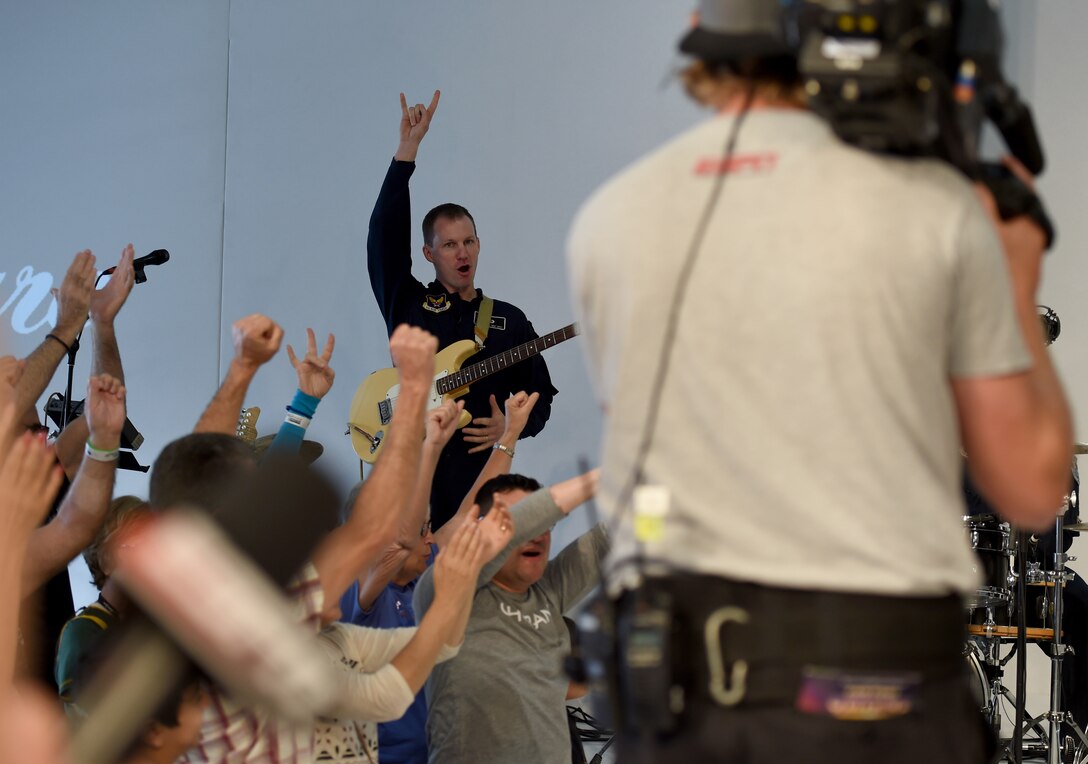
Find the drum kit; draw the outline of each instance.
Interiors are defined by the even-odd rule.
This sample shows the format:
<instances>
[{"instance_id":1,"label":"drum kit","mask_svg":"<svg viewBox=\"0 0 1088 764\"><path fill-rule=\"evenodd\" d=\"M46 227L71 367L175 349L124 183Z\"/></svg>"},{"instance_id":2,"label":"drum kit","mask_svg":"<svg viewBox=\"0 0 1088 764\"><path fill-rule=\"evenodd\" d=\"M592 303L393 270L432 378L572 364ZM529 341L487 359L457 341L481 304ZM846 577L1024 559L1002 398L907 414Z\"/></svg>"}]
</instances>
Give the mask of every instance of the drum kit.
<instances>
[{"instance_id":1,"label":"drum kit","mask_svg":"<svg viewBox=\"0 0 1088 764\"><path fill-rule=\"evenodd\" d=\"M1063 642L1063 603L1067 584L1075 577L1066 564L1077 559L1065 553L1069 533L1088 530L1088 523L1079 522L1078 492L1080 479L1074 462L1072 489L1056 516L1053 540L1019 532L992 513L964 516L964 524L977 558L982 585L967 602L968 637L964 654L982 712L1001 744L1010 763L1024 758L1045 758L1048 764L1081 764L1088 761L1088 737L1064 707L1061 664L1076 650L1088 650L1088 645L1068 645ZM1048 655L1051 663L1049 709L1028 719L1025 708L1026 644L1038 643ZM1001 737L1002 709L1016 709L1012 737ZM1016 695L1005 685L1005 667L1016 656ZM1078 443L1074 449L1077 455L1088 453L1088 446Z\"/></svg>"}]
</instances>

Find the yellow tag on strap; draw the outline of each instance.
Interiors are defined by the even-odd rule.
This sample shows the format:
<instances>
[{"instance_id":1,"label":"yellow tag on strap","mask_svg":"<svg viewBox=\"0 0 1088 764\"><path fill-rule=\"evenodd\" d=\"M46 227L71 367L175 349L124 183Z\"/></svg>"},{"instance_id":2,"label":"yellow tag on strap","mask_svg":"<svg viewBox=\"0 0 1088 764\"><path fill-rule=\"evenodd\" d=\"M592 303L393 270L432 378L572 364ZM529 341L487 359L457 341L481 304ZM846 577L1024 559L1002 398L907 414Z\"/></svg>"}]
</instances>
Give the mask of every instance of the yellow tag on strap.
<instances>
[{"instance_id":1,"label":"yellow tag on strap","mask_svg":"<svg viewBox=\"0 0 1088 764\"><path fill-rule=\"evenodd\" d=\"M634 526L636 538L640 543L662 542L664 535L665 519L669 511L671 500L671 493L667 487L660 485L643 485L636 488L633 495L634 509Z\"/></svg>"}]
</instances>

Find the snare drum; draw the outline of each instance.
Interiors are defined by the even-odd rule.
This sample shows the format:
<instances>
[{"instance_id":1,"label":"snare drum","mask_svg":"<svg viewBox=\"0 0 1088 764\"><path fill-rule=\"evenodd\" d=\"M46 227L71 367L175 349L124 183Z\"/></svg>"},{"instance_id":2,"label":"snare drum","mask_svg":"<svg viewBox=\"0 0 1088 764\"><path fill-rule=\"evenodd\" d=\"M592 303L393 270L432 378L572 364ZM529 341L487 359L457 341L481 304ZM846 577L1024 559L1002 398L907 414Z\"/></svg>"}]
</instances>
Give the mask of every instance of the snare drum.
<instances>
[{"instance_id":1,"label":"snare drum","mask_svg":"<svg viewBox=\"0 0 1088 764\"><path fill-rule=\"evenodd\" d=\"M996 515L975 515L962 518L977 561L975 569L982 580L982 584L974 597L968 599L968 609L974 611L988 611L977 615L985 621L991 615L999 623L1008 623L1012 596L1010 568L1011 550L1011 529L1009 524L1001 521ZM982 623L972 616L971 621Z\"/></svg>"}]
</instances>

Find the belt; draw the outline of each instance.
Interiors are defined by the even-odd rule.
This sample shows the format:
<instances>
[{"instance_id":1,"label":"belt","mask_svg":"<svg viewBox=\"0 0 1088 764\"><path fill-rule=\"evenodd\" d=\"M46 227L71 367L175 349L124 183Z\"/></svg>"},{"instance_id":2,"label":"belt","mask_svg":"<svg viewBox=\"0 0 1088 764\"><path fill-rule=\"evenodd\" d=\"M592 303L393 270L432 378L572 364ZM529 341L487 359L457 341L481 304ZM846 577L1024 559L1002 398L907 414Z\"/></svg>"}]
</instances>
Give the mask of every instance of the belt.
<instances>
[{"instance_id":1,"label":"belt","mask_svg":"<svg viewBox=\"0 0 1088 764\"><path fill-rule=\"evenodd\" d=\"M686 574L645 580L645 591L665 596L672 602L673 636L676 645L673 675L689 695L706 698L724 706L793 703L808 671L817 668L864 672L906 672L928 682L962 675L965 632L962 603L958 596L918 598L776 588L708 576ZM616 603L621 612L632 605L637 596L628 592Z\"/></svg>"}]
</instances>

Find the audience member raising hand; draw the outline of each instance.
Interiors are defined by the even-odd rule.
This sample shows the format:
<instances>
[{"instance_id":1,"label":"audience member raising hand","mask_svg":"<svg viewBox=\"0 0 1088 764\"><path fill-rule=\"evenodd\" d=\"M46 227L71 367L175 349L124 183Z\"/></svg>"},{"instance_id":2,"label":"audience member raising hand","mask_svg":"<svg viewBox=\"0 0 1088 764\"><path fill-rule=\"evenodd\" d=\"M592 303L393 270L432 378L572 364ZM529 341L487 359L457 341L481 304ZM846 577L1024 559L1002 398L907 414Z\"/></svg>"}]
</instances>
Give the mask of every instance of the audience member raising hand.
<instances>
[{"instance_id":1,"label":"audience member raising hand","mask_svg":"<svg viewBox=\"0 0 1088 764\"><path fill-rule=\"evenodd\" d=\"M437 351L437 339L429 333L417 327L402 324L396 328L390 338L390 351L394 364L400 373L402 387L407 384L414 386L425 385L429 388L434 376L434 356Z\"/></svg>"},{"instance_id":2,"label":"audience member raising hand","mask_svg":"<svg viewBox=\"0 0 1088 764\"><path fill-rule=\"evenodd\" d=\"M307 350L302 360L298 359L291 344L287 344L287 355L298 376L299 390L306 394L319 399L323 398L332 387L336 375L330 364L336 338L330 333L323 351L318 356L316 338L313 329L307 327Z\"/></svg>"},{"instance_id":3,"label":"audience member raising hand","mask_svg":"<svg viewBox=\"0 0 1088 764\"><path fill-rule=\"evenodd\" d=\"M258 369L275 355L283 339L283 329L267 316L254 313L233 323L231 332L234 355L222 384L196 424L194 432L211 432L231 435L235 433L239 415L250 385Z\"/></svg>"},{"instance_id":4,"label":"audience member raising hand","mask_svg":"<svg viewBox=\"0 0 1088 764\"><path fill-rule=\"evenodd\" d=\"M88 313L97 333L104 326L112 327L114 320L127 299L134 285L134 270L133 266L134 252L133 244L129 243L122 251L119 261L105 286L91 293L88 303Z\"/></svg>"},{"instance_id":5,"label":"audience member raising hand","mask_svg":"<svg viewBox=\"0 0 1088 764\"><path fill-rule=\"evenodd\" d=\"M331 388L336 374L330 365L336 337L330 333L322 353L318 355L315 332L307 327L307 350L301 361L296 355L293 347L288 343L287 348L288 358L296 372L299 387L287 407L288 415L269 447L269 453L290 454L301 454L308 461L318 458L323 450L320 444L312 443L309 451L302 452L307 427L317 412L318 404Z\"/></svg>"},{"instance_id":6,"label":"audience member raising hand","mask_svg":"<svg viewBox=\"0 0 1088 764\"><path fill-rule=\"evenodd\" d=\"M278 352L284 333L282 328L268 317L261 314L251 314L235 322L232 326L232 340L235 350L235 359L238 363L256 368L267 362Z\"/></svg>"},{"instance_id":7,"label":"audience member raising hand","mask_svg":"<svg viewBox=\"0 0 1088 764\"><path fill-rule=\"evenodd\" d=\"M95 257L89 249L76 254L59 288L53 288L52 293L57 302L57 317L53 334L70 347L82 330L87 318L96 280Z\"/></svg>"},{"instance_id":8,"label":"audience member raising hand","mask_svg":"<svg viewBox=\"0 0 1088 764\"><path fill-rule=\"evenodd\" d=\"M510 472L518 440L539 397L538 393L527 394L523 391L510 396L505 403L507 413L504 422L504 430L497 442L491 455L463 500L453 518L435 533L435 541L441 546L445 541L445 536L456 526L459 519L467 517L475 502L479 489L493 477Z\"/></svg>"},{"instance_id":9,"label":"audience member raising hand","mask_svg":"<svg viewBox=\"0 0 1088 764\"><path fill-rule=\"evenodd\" d=\"M91 377L88 386L88 394L85 408L91 447L99 450L114 451L120 447L120 438L126 418L126 389L119 380L106 373Z\"/></svg>"},{"instance_id":10,"label":"audience member raising hand","mask_svg":"<svg viewBox=\"0 0 1088 764\"><path fill-rule=\"evenodd\" d=\"M66 566L68 562L92 542L105 517L112 494L122 430L126 419L125 388L118 380L106 373L91 378L88 385L85 413L89 434L86 444L87 455L78 468L70 489L62 502L54 519L46 525L34 531L28 546L22 584L24 593L28 594Z\"/></svg>"},{"instance_id":11,"label":"audience member raising hand","mask_svg":"<svg viewBox=\"0 0 1088 764\"><path fill-rule=\"evenodd\" d=\"M44 518L59 488L62 475L43 436L24 433L17 435L17 417L15 404L8 402L0 412L0 624L0 692L7 692L13 677L16 650L19 603L22 598L21 580L30 535Z\"/></svg>"}]
</instances>

